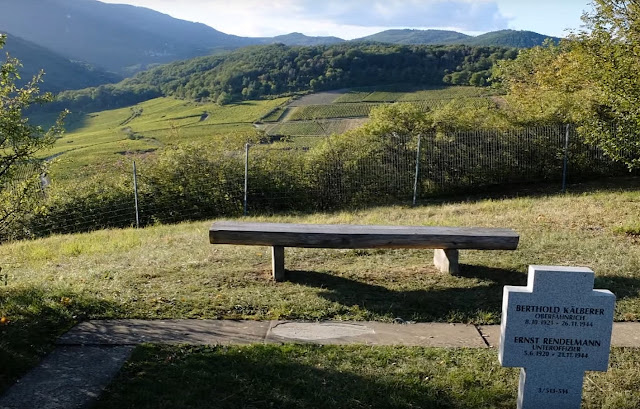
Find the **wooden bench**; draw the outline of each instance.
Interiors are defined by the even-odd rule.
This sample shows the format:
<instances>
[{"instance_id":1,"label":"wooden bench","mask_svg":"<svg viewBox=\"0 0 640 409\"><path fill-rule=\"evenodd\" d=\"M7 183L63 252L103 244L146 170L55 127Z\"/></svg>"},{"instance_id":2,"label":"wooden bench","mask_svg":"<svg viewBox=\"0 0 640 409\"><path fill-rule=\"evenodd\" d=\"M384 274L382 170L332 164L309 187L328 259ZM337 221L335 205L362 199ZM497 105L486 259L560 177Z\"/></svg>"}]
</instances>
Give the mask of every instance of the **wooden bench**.
<instances>
[{"instance_id":1,"label":"wooden bench","mask_svg":"<svg viewBox=\"0 0 640 409\"><path fill-rule=\"evenodd\" d=\"M275 281L283 281L285 272L284 265L284 247L357 249L374 248L420 248L435 249L434 263L441 271L455 274L459 274L458 249L495 250L516 250L520 235L510 229L449 227L351 225L329 225L305 224L225 222L215 222L210 229L210 244L229 244L267 246L272 246L272 261L273 277Z\"/></svg>"}]
</instances>

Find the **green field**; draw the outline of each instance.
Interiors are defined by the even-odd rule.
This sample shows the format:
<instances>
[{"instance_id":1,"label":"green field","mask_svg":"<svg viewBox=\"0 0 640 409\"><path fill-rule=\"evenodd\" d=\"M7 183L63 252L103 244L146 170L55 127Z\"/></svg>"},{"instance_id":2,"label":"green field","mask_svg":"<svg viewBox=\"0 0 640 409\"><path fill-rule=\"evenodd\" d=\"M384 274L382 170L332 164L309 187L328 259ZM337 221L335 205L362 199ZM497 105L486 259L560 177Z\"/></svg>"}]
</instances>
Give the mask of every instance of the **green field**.
<instances>
[{"instance_id":1,"label":"green field","mask_svg":"<svg viewBox=\"0 0 640 409\"><path fill-rule=\"evenodd\" d=\"M80 115L73 115L68 125L69 130L63 138L59 139L51 150L46 152L46 156L56 158L51 168L52 175L58 179L73 178L80 170L84 175L103 172L113 164L125 158L154 151L169 144L178 144L187 142L210 141L214 138L237 133L255 134L253 123L285 102L287 98L262 101L249 101L222 107L212 103L204 104L170 98L158 98L131 107ZM51 121L52 115L33 119L42 122Z\"/></svg>"},{"instance_id":2,"label":"green field","mask_svg":"<svg viewBox=\"0 0 640 409\"><path fill-rule=\"evenodd\" d=\"M55 180L73 180L79 173L83 176L108 172L114 165L141 155L146 155L170 144L179 144L189 142L208 142L231 135L255 135L256 129L252 124L261 120L268 135L280 135L297 137L324 136L343 132L363 123L332 121L336 119L357 118L366 119L374 107L393 102L402 101L415 103L425 110L441 107L454 98L475 98L481 103L488 90L474 87L437 87L426 89L410 89L406 87L391 86L387 87L370 87L349 91L336 99L333 104L287 107L288 98L260 101L248 101L221 107L216 104L166 98L158 98L130 107L87 114L73 113L66 120L67 133L44 156L53 159L50 175ZM56 116L52 114L39 115L34 114L31 120L37 123L52 123Z\"/></svg>"}]
</instances>

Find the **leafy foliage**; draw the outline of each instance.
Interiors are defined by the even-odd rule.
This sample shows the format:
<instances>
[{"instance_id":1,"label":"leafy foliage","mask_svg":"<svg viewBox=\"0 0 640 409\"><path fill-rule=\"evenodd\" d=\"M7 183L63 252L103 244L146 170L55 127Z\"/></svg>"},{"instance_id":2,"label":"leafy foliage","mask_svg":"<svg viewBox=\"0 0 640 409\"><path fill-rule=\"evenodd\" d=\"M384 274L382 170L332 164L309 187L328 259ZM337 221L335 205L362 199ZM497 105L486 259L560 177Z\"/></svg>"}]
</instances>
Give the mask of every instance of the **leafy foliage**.
<instances>
[{"instance_id":1,"label":"leafy foliage","mask_svg":"<svg viewBox=\"0 0 640 409\"><path fill-rule=\"evenodd\" d=\"M106 85L85 90L61 93L55 108L68 108L89 111L124 106L162 95L188 99L216 101L223 104L236 100L248 100L286 95L297 92L312 91L394 83L405 83L425 85L442 85L443 81L458 85L469 85L473 73L480 72L482 78L488 77L488 71L494 62L500 59L515 57L516 51L495 47L441 46L411 46L345 43L331 46L299 47L289 47L282 44L248 47L228 54L197 58L151 69L115 85ZM452 73L463 71L454 78ZM477 83L484 84L488 81L484 80Z\"/></svg>"},{"instance_id":2,"label":"leafy foliage","mask_svg":"<svg viewBox=\"0 0 640 409\"><path fill-rule=\"evenodd\" d=\"M598 144L608 156L626 165L630 169L640 168L640 79L636 73L640 64L640 6L635 2L620 0L595 0L592 12L583 16L588 29L575 34L558 45L550 44L521 52L515 61L499 63L495 72L495 78L501 81L508 93L506 97L507 110L511 120L518 123L563 122L573 122L580 125L580 133L589 142Z\"/></svg>"},{"instance_id":3,"label":"leafy foliage","mask_svg":"<svg viewBox=\"0 0 640 409\"><path fill-rule=\"evenodd\" d=\"M54 126L47 130L30 124L27 118L23 118L23 111L34 104L46 103L52 99L51 94L40 94L38 86L41 80L43 73L34 76L31 81L21 87L16 86L16 81L20 79L18 72L20 65L17 59L9 58L0 66L0 237L9 224L34 207L37 196L32 193L40 186L38 177L44 170L44 163L35 161L35 155L53 144L54 140L62 134L62 122L64 115L60 116ZM4 45L5 37L0 36L0 48Z\"/></svg>"}]
</instances>

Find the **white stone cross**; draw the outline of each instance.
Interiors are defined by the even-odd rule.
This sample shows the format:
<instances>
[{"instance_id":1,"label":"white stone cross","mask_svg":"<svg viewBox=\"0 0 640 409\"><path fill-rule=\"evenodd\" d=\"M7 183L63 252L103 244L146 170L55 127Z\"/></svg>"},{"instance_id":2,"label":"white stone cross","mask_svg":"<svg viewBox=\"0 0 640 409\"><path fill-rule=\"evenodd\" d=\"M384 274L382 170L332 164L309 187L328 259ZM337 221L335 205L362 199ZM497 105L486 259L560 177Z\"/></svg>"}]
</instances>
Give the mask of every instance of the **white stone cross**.
<instances>
[{"instance_id":1,"label":"white stone cross","mask_svg":"<svg viewBox=\"0 0 640 409\"><path fill-rule=\"evenodd\" d=\"M615 296L609 290L593 290L594 272L586 267L529 266L528 286L504 286L499 359L503 367L521 367L517 409L580 409L584 372L588 370L606 371L608 366L615 300Z\"/></svg>"}]
</instances>

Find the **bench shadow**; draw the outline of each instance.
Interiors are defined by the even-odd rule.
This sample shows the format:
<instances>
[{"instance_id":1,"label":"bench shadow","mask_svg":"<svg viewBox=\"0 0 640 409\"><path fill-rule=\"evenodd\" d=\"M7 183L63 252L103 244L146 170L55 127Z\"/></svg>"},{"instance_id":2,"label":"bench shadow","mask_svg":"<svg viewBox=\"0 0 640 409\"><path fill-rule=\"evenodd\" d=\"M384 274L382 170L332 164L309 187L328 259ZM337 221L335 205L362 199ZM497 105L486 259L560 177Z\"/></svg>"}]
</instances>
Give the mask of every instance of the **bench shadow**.
<instances>
[{"instance_id":1,"label":"bench shadow","mask_svg":"<svg viewBox=\"0 0 640 409\"><path fill-rule=\"evenodd\" d=\"M329 301L351 308L356 307L370 315L372 320L384 317L426 322L437 321L474 322L479 319L498 322L501 314L503 290L504 285L527 286L527 274L522 272L476 265L461 265L462 277L480 280L470 287L453 287L400 291L354 279L316 271L287 271L287 280L294 283L320 289L319 295ZM594 288L611 290L619 300L640 297L640 278L613 276L596 276Z\"/></svg>"},{"instance_id":2,"label":"bench shadow","mask_svg":"<svg viewBox=\"0 0 640 409\"><path fill-rule=\"evenodd\" d=\"M480 279L482 283L469 287L450 287L419 290L397 291L381 286L317 271L287 271L287 280L294 283L320 289L319 295L327 300L350 308L355 307L371 313L373 319L376 315L415 321L449 321L466 322L477 321L479 313L488 315L484 318L499 320L501 310L503 287L507 285L526 285L526 274L504 269L470 265L462 265L463 277Z\"/></svg>"}]
</instances>

